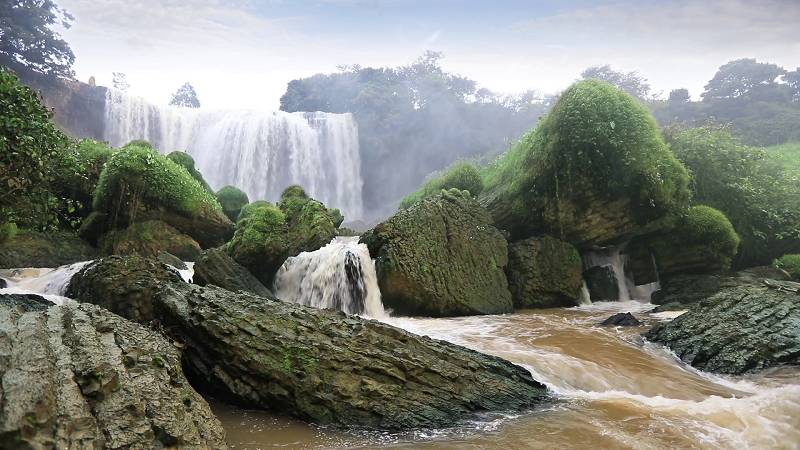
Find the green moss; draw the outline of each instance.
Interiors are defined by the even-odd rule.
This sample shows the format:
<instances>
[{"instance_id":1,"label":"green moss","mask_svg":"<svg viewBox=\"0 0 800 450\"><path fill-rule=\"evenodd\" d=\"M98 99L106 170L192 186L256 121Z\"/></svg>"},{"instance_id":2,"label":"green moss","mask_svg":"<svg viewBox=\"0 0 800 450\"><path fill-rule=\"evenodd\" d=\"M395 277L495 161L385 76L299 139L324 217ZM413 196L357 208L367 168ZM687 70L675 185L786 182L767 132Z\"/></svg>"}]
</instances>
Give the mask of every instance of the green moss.
<instances>
[{"instance_id":1,"label":"green moss","mask_svg":"<svg viewBox=\"0 0 800 450\"><path fill-rule=\"evenodd\" d=\"M699 205L691 208L688 212L679 231L684 237L686 242L693 243L703 243L707 244L716 251L729 254L731 256L735 254L740 241L739 237L725 214L718 210L708 206Z\"/></svg>"},{"instance_id":2,"label":"green moss","mask_svg":"<svg viewBox=\"0 0 800 450\"><path fill-rule=\"evenodd\" d=\"M180 166L185 168L193 178L197 180L204 188L207 191L214 194L213 190L204 179L201 173L196 168L194 159L188 153L181 151L173 151L167 155L167 158L171 160Z\"/></svg>"},{"instance_id":3,"label":"green moss","mask_svg":"<svg viewBox=\"0 0 800 450\"><path fill-rule=\"evenodd\" d=\"M116 217L122 215L128 217L134 216L140 207L169 209L188 217L198 217L205 211L221 211L221 207L214 197L210 194L182 167L148 147L138 146L126 146L109 159L101 174L95 194L93 205L95 210L106 212Z\"/></svg>"},{"instance_id":4,"label":"green moss","mask_svg":"<svg viewBox=\"0 0 800 450\"><path fill-rule=\"evenodd\" d=\"M483 190L483 181L480 173L476 167L472 164L467 162L459 162L426 181L421 188L405 197L400 204L400 209L405 209L421 200L439 192L443 189L449 189L454 188L468 191L474 196L479 195Z\"/></svg>"},{"instance_id":5,"label":"green moss","mask_svg":"<svg viewBox=\"0 0 800 450\"><path fill-rule=\"evenodd\" d=\"M259 200L248 204L242 207L240 212L236 220L237 221L247 218L257 208L269 206L273 206L270 202Z\"/></svg>"},{"instance_id":6,"label":"green moss","mask_svg":"<svg viewBox=\"0 0 800 450\"><path fill-rule=\"evenodd\" d=\"M334 224L336 228L340 227L344 220L344 216L338 208L329 208L328 211L330 217Z\"/></svg>"},{"instance_id":7,"label":"green moss","mask_svg":"<svg viewBox=\"0 0 800 450\"><path fill-rule=\"evenodd\" d=\"M288 244L286 237L288 230L284 213L277 207L269 205L250 208L247 212L247 217L239 220L234 236L227 245L228 250L232 257L240 263L251 268L257 267L262 263L267 266L280 266L287 256ZM260 261L265 255L275 261Z\"/></svg>"},{"instance_id":8,"label":"green moss","mask_svg":"<svg viewBox=\"0 0 800 450\"><path fill-rule=\"evenodd\" d=\"M123 146L122 148L133 147L144 147L152 149L154 149L154 148L150 142L145 140L132 140Z\"/></svg>"},{"instance_id":9,"label":"green moss","mask_svg":"<svg viewBox=\"0 0 800 450\"><path fill-rule=\"evenodd\" d=\"M12 222L13 223L4 223L0 224L0 243L13 239L17 235L18 229L16 224Z\"/></svg>"},{"instance_id":10,"label":"green moss","mask_svg":"<svg viewBox=\"0 0 800 450\"><path fill-rule=\"evenodd\" d=\"M800 254L788 254L776 259L773 263L774 267L784 270L794 279L796 280L800 279Z\"/></svg>"},{"instance_id":11,"label":"green moss","mask_svg":"<svg viewBox=\"0 0 800 450\"><path fill-rule=\"evenodd\" d=\"M243 207L249 203L249 199L246 193L235 187L229 185L223 187L216 193L216 197L224 212L232 221L236 221Z\"/></svg>"},{"instance_id":12,"label":"green moss","mask_svg":"<svg viewBox=\"0 0 800 450\"><path fill-rule=\"evenodd\" d=\"M281 196L281 201L286 200L292 198L296 198L305 199L309 198L305 191L301 186L297 185L291 185L284 190Z\"/></svg>"}]
</instances>

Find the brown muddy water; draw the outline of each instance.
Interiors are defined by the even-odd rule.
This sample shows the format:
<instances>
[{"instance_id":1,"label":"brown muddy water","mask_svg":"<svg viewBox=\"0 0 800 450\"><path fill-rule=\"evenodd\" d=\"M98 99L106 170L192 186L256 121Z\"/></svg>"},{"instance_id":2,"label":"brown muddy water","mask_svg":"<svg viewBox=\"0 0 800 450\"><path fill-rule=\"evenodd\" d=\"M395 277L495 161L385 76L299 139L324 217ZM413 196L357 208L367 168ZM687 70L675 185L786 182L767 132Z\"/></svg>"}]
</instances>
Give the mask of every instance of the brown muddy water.
<instances>
[{"instance_id":1,"label":"brown muddy water","mask_svg":"<svg viewBox=\"0 0 800 450\"><path fill-rule=\"evenodd\" d=\"M523 311L508 315L441 319L388 318L384 321L416 333L460 344L523 365L552 391L555 402L525 413L487 415L446 429L430 429L399 433L329 429L258 411L245 410L212 402L212 407L224 424L232 449L381 448L418 449L566 449L579 448L632 449L690 448L707 449L800 449L800 368L783 368L745 377L721 377L699 372L679 362L674 355L660 347L644 342L639 336L646 327L602 328L595 325L613 313L631 311L649 325L668 318L645 314L653 305L634 302L611 302L566 309Z\"/></svg>"}]
</instances>

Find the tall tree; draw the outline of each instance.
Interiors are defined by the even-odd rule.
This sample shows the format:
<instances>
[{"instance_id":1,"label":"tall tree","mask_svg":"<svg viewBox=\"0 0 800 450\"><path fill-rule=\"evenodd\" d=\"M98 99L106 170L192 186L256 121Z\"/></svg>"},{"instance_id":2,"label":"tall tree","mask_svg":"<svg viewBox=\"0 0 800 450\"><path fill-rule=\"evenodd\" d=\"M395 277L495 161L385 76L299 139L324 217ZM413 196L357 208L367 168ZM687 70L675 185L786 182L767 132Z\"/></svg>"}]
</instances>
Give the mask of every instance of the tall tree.
<instances>
[{"instance_id":1,"label":"tall tree","mask_svg":"<svg viewBox=\"0 0 800 450\"><path fill-rule=\"evenodd\" d=\"M23 68L50 77L67 78L71 79L75 76L72 67L75 57L68 44L51 27L57 23L68 29L73 18L67 11L57 6L53 0L2 0L0 4L0 65L12 68Z\"/></svg>"},{"instance_id":2,"label":"tall tree","mask_svg":"<svg viewBox=\"0 0 800 450\"><path fill-rule=\"evenodd\" d=\"M130 85L127 80L126 74L119 72L112 72L112 84L115 89L122 91L127 91Z\"/></svg>"},{"instance_id":3,"label":"tall tree","mask_svg":"<svg viewBox=\"0 0 800 450\"><path fill-rule=\"evenodd\" d=\"M690 101L690 95L688 89L682 88L678 89L675 89L670 92L668 99L669 102L674 103L684 103Z\"/></svg>"},{"instance_id":4,"label":"tall tree","mask_svg":"<svg viewBox=\"0 0 800 450\"><path fill-rule=\"evenodd\" d=\"M601 66L593 66L588 68L582 72L581 78L586 79L596 79L607 82L615 86L629 94L642 100L649 100L651 89L648 80L635 71L625 73L612 69L609 64Z\"/></svg>"},{"instance_id":5,"label":"tall tree","mask_svg":"<svg viewBox=\"0 0 800 450\"><path fill-rule=\"evenodd\" d=\"M174 106L194 108L200 108L200 103L194 88L188 81L181 86L178 89L173 95L169 104Z\"/></svg>"},{"instance_id":6,"label":"tall tree","mask_svg":"<svg viewBox=\"0 0 800 450\"><path fill-rule=\"evenodd\" d=\"M792 97L794 102L800 102L800 66L795 71L789 72L785 74L783 78L786 83L792 90Z\"/></svg>"},{"instance_id":7,"label":"tall tree","mask_svg":"<svg viewBox=\"0 0 800 450\"><path fill-rule=\"evenodd\" d=\"M750 58L731 61L720 67L716 74L705 87L705 92L701 95L705 101L728 99L737 99L756 94L760 97L766 97L769 92L782 89L775 81L781 76L787 73L785 69L775 64L765 63L760 63Z\"/></svg>"}]
</instances>

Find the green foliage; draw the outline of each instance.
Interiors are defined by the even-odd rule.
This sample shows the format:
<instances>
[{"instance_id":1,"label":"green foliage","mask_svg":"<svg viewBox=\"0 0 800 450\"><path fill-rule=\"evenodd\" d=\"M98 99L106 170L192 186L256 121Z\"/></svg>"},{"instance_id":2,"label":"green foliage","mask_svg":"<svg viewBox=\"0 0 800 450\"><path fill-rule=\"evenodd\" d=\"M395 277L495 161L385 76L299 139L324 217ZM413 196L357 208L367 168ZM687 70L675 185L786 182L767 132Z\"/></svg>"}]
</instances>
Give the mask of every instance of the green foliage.
<instances>
[{"instance_id":1,"label":"green foliage","mask_svg":"<svg viewBox=\"0 0 800 450\"><path fill-rule=\"evenodd\" d=\"M270 263L261 259L265 254L273 256L281 262L272 261L272 265L279 267L287 256L288 243L286 239L287 230L286 217L279 207L269 204L253 206L246 210L247 214L237 222L236 230L234 235L227 245L228 253L241 264L248 266Z\"/></svg>"},{"instance_id":2,"label":"green foliage","mask_svg":"<svg viewBox=\"0 0 800 450\"><path fill-rule=\"evenodd\" d=\"M146 140L132 140L123 146L122 148L133 147L144 147L154 149L154 148L150 142Z\"/></svg>"},{"instance_id":3,"label":"green foliage","mask_svg":"<svg viewBox=\"0 0 800 450\"><path fill-rule=\"evenodd\" d=\"M774 267L784 270L795 280L800 279L800 254L786 254L777 259L773 263Z\"/></svg>"},{"instance_id":4,"label":"green foliage","mask_svg":"<svg viewBox=\"0 0 800 450\"><path fill-rule=\"evenodd\" d=\"M221 211L221 207L214 197L210 194L182 167L148 147L129 144L111 156L101 174L94 198L94 210L110 213L114 217L124 217L132 220L141 208L166 208L189 217L197 217L206 211Z\"/></svg>"},{"instance_id":5,"label":"green foliage","mask_svg":"<svg viewBox=\"0 0 800 450\"><path fill-rule=\"evenodd\" d=\"M307 199L308 197L305 191L301 186L297 185L291 185L284 190L281 195L281 199L284 200L292 198Z\"/></svg>"},{"instance_id":6,"label":"green foliage","mask_svg":"<svg viewBox=\"0 0 800 450\"><path fill-rule=\"evenodd\" d=\"M52 162L50 169L54 172L53 191L68 203L64 216L72 228L76 228L82 219L90 214L94 192L103 168L115 150L105 143L89 139L84 139L75 146L66 147Z\"/></svg>"},{"instance_id":7,"label":"green foliage","mask_svg":"<svg viewBox=\"0 0 800 450\"><path fill-rule=\"evenodd\" d=\"M186 82L173 94L169 104L175 106L193 108L200 108L200 103L197 94L193 86L188 82Z\"/></svg>"},{"instance_id":8,"label":"green foliage","mask_svg":"<svg viewBox=\"0 0 800 450\"><path fill-rule=\"evenodd\" d=\"M723 212L708 206L699 205L691 207L678 230L683 234L684 242L706 244L708 248L720 254L724 254L732 257L736 254L740 241L739 237L731 223Z\"/></svg>"},{"instance_id":9,"label":"green foliage","mask_svg":"<svg viewBox=\"0 0 800 450\"><path fill-rule=\"evenodd\" d=\"M12 239L17 235L18 229L15 223L0 223L0 243L2 243Z\"/></svg>"},{"instance_id":10,"label":"green foliage","mask_svg":"<svg viewBox=\"0 0 800 450\"><path fill-rule=\"evenodd\" d=\"M328 213L331 218L333 222L335 227L340 227L344 220L344 216L338 208L329 208Z\"/></svg>"},{"instance_id":11,"label":"green foliage","mask_svg":"<svg viewBox=\"0 0 800 450\"><path fill-rule=\"evenodd\" d=\"M449 167L449 168L426 181L421 188L405 197L400 204L400 209L405 209L421 200L439 192L443 189L449 189L454 188L468 191L475 197L483 191L483 181L480 172L476 169L474 165L468 162L459 162Z\"/></svg>"},{"instance_id":12,"label":"green foliage","mask_svg":"<svg viewBox=\"0 0 800 450\"><path fill-rule=\"evenodd\" d=\"M792 180L800 181L800 142L791 142L783 144L764 148L765 153L772 158L785 170Z\"/></svg>"},{"instance_id":13,"label":"green foliage","mask_svg":"<svg viewBox=\"0 0 800 450\"><path fill-rule=\"evenodd\" d=\"M240 212L236 220L236 222L240 221L250 216L253 211L257 208L269 206L273 206L270 202L259 200L248 204L242 207Z\"/></svg>"},{"instance_id":14,"label":"green foliage","mask_svg":"<svg viewBox=\"0 0 800 450\"><path fill-rule=\"evenodd\" d=\"M216 195L211 187L205 180L200 172L196 168L194 159L188 153L181 151L173 151L166 156L168 158L177 164L185 168L193 178L197 180L209 193ZM144 142L147 147L151 145L145 141L133 141L127 145L131 145L134 142Z\"/></svg>"},{"instance_id":15,"label":"green foliage","mask_svg":"<svg viewBox=\"0 0 800 450\"><path fill-rule=\"evenodd\" d=\"M593 79L607 82L634 97L644 100L649 99L651 88L646 79L635 71L626 73L613 70L609 65L589 67L581 73L581 79Z\"/></svg>"},{"instance_id":16,"label":"green foliage","mask_svg":"<svg viewBox=\"0 0 800 450\"><path fill-rule=\"evenodd\" d=\"M741 267L767 264L781 254L800 250L800 229L796 226L800 221L800 187L797 175L785 169L764 150L743 145L727 128L708 125L703 127L686 129L675 127L666 130L667 141L677 156L692 171L692 186L696 201L720 210L727 216L743 240L734 266Z\"/></svg>"},{"instance_id":17,"label":"green foliage","mask_svg":"<svg viewBox=\"0 0 800 450\"><path fill-rule=\"evenodd\" d=\"M232 221L236 221L243 207L249 203L249 199L246 193L235 187L229 185L223 187L216 193L216 197L224 212Z\"/></svg>"}]
</instances>

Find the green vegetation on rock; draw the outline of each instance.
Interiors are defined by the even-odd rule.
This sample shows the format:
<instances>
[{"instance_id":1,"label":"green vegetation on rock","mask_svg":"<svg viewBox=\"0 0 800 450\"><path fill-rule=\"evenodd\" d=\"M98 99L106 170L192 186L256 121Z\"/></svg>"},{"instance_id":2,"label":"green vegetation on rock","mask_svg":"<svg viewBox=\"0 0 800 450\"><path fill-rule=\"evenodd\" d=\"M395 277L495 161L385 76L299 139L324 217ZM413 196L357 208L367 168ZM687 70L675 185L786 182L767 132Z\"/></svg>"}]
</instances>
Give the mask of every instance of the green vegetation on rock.
<instances>
[{"instance_id":1,"label":"green vegetation on rock","mask_svg":"<svg viewBox=\"0 0 800 450\"><path fill-rule=\"evenodd\" d=\"M17 235L18 231L17 225L12 222L9 222L0 224L0 243L2 243L12 239Z\"/></svg>"},{"instance_id":2,"label":"green vegetation on rock","mask_svg":"<svg viewBox=\"0 0 800 450\"><path fill-rule=\"evenodd\" d=\"M196 168L194 159L188 153L181 151L173 151L167 155L167 158L186 169L192 177L202 185L204 189L212 194L214 194L213 190L205 180L200 172Z\"/></svg>"},{"instance_id":3,"label":"green vegetation on rock","mask_svg":"<svg viewBox=\"0 0 800 450\"><path fill-rule=\"evenodd\" d=\"M216 197L224 212L232 221L236 221L243 207L249 203L249 199L246 193L233 186L227 185L222 188L216 193Z\"/></svg>"},{"instance_id":4,"label":"green vegetation on rock","mask_svg":"<svg viewBox=\"0 0 800 450\"><path fill-rule=\"evenodd\" d=\"M190 237L180 232L171 226L159 220L150 220L134 223L124 230L113 230L104 235L100 240L99 246L103 254L110 255L137 255L145 257L156 258L163 252L171 253L184 261L195 261L201 250L199 244Z\"/></svg>"},{"instance_id":5,"label":"green vegetation on rock","mask_svg":"<svg viewBox=\"0 0 800 450\"><path fill-rule=\"evenodd\" d=\"M792 278L796 280L800 280L800 254L787 254L777 259L773 262L773 266L782 270L786 271Z\"/></svg>"},{"instance_id":6,"label":"green vegetation on rock","mask_svg":"<svg viewBox=\"0 0 800 450\"><path fill-rule=\"evenodd\" d=\"M453 188L468 191L474 196L479 195L483 190L483 181L480 173L474 165L468 162L459 162L433 177L424 183L421 188L405 197L400 204L401 209L407 208L425 198L444 190Z\"/></svg>"},{"instance_id":7,"label":"green vegetation on rock","mask_svg":"<svg viewBox=\"0 0 800 450\"><path fill-rule=\"evenodd\" d=\"M0 238L0 268L43 267L56 267L67 264L93 259L96 255L95 249L77 236L71 231L56 231L40 232L28 230L20 230L15 235L4 242Z\"/></svg>"}]
</instances>

